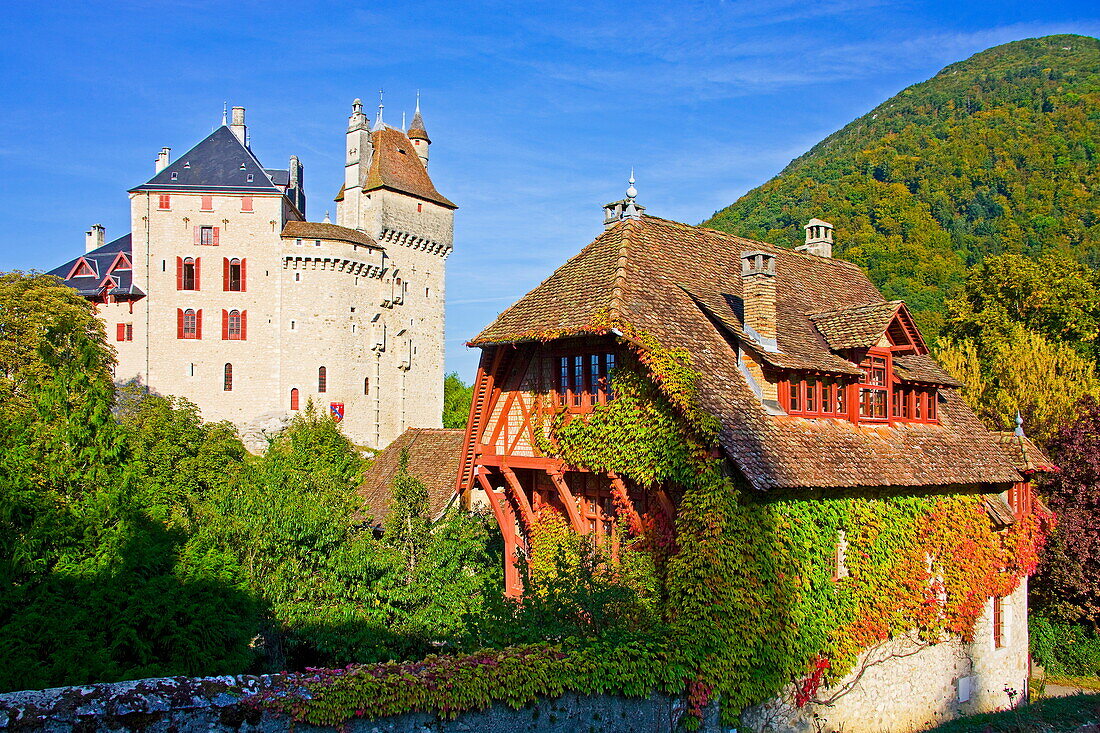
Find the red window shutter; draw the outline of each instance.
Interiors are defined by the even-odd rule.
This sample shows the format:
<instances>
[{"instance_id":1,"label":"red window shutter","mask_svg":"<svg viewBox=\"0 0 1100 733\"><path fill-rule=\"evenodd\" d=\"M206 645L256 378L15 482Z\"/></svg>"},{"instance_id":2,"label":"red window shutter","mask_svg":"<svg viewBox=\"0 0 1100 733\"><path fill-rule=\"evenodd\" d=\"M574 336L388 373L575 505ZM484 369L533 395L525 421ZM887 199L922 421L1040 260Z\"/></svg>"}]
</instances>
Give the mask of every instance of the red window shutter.
<instances>
[{"instance_id":1,"label":"red window shutter","mask_svg":"<svg viewBox=\"0 0 1100 733\"><path fill-rule=\"evenodd\" d=\"M196 311L196 332L195 339L202 339L202 318L203 312L201 308ZM196 263L196 272L197 270L197 261Z\"/></svg>"},{"instance_id":2,"label":"red window shutter","mask_svg":"<svg viewBox=\"0 0 1100 733\"><path fill-rule=\"evenodd\" d=\"M184 339L184 316L183 309L177 308L177 339Z\"/></svg>"},{"instance_id":3,"label":"red window shutter","mask_svg":"<svg viewBox=\"0 0 1100 733\"><path fill-rule=\"evenodd\" d=\"M194 264L194 290L197 291L201 289L200 284L200 268L201 258L196 257Z\"/></svg>"},{"instance_id":4,"label":"red window shutter","mask_svg":"<svg viewBox=\"0 0 1100 733\"><path fill-rule=\"evenodd\" d=\"M228 258L223 258L223 291L229 291L230 273L230 263Z\"/></svg>"},{"instance_id":5,"label":"red window shutter","mask_svg":"<svg viewBox=\"0 0 1100 733\"><path fill-rule=\"evenodd\" d=\"M213 246L219 246L219 239L220 227L213 227L212 236L212 242Z\"/></svg>"},{"instance_id":6,"label":"red window shutter","mask_svg":"<svg viewBox=\"0 0 1100 733\"><path fill-rule=\"evenodd\" d=\"M126 334L126 327L124 323L119 323L116 327L116 341L124 341Z\"/></svg>"},{"instance_id":7,"label":"red window shutter","mask_svg":"<svg viewBox=\"0 0 1100 733\"><path fill-rule=\"evenodd\" d=\"M229 340L229 318L228 311L222 308L222 340Z\"/></svg>"},{"instance_id":8,"label":"red window shutter","mask_svg":"<svg viewBox=\"0 0 1100 733\"><path fill-rule=\"evenodd\" d=\"M180 257L176 257L177 290L183 290L183 259Z\"/></svg>"},{"instance_id":9,"label":"red window shutter","mask_svg":"<svg viewBox=\"0 0 1100 733\"><path fill-rule=\"evenodd\" d=\"M196 225L193 229L194 229L194 244L197 246L201 244L201 236L200 227Z\"/></svg>"},{"instance_id":10,"label":"red window shutter","mask_svg":"<svg viewBox=\"0 0 1100 733\"><path fill-rule=\"evenodd\" d=\"M247 311L243 310L240 313L240 339L244 341L247 337Z\"/></svg>"},{"instance_id":11,"label":"red window shutter","mask_svg":"<svg viewBox=\"0 0 1100 733\"><path fill-rule=\"evenodd\" d=\"M240 291L245 293L246 289L246 259L241 257L240 264Z\"/></svg>"}]
</instances>

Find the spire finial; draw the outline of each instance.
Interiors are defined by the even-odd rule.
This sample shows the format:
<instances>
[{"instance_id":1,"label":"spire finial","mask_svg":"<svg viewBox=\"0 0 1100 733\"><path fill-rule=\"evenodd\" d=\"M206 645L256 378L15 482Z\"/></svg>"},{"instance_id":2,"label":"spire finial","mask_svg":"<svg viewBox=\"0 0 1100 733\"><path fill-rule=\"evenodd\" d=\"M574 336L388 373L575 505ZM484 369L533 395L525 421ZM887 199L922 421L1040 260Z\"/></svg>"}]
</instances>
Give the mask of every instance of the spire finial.
<instances>
[{"instance_id":1,"label":"spire finial","mask_svg":"<svg viewBox=\"0 0 1100 733\"><path fill-rule=\"evenodd\" d=\"M322 223L329 224L331 224L330 216L328 211L326 209L325 216Z\"/></svg>"},{"instance_id":2,"label":"spire finial","mask_svg":"<svg viewBox=\"0 0 1100 733\"><path fill-rule=\"evenodd\" d=\"M383 89L379 88L379 92L378 119L380 123L382 119L384 105L383 102Z\"/></svg>"},{"instance_id":3,"label":"spire finial","mask_svg":"<svg viewBox=\"0 0 1100 733\"><path fill-rule=\"evenodd\" d=\"M1016 427L1014 433L1015 437L1026 437L1023 428L1023 419L1019 410L1017 410L1015 421L1016 423Z\"/></svg>"},{"instance_id":4,"label":"spire finial","mask_svg":"<svg viewBox=\"0 0 1100 733\"><path fill-rule=\"evenodd\" d=\"M416 96L416 101L415 114L420 114L420 91L421 90L417 89Z\"/></svg>"},{"instance_id":5,"label":"spire finial","mask_svg":"<svg viewBox=\"0 0 1100 733\"><path fill-rule=\"evenodd\" d=\"M627 198L632 201L637 197L637 191L634 186L635 182L634 169L632 165L629 181L628 179L629 186L626 192Z\"/></svg>"},{"instance_id":6,"label":"spire finial","mask_svg":"<svg viewBox=\"0 0 1100 733\"><path fill-rule=\"evenodd\" d=\"M407 129L406 124L406 113L403 109L402 114L402 124L401 126L403 131Z\"/></svg>"},{"instance_id":7,"label":"spire finial","mask_svg":"<svg viewBox=\"0 0 1100 733\"><path fill-rule=\"evenodd\" d=\"M227 126L227 117L228 111L227 102L223 101L223 105L222 122L221 121L222 126Z\"/></svg>"}]
</instances>

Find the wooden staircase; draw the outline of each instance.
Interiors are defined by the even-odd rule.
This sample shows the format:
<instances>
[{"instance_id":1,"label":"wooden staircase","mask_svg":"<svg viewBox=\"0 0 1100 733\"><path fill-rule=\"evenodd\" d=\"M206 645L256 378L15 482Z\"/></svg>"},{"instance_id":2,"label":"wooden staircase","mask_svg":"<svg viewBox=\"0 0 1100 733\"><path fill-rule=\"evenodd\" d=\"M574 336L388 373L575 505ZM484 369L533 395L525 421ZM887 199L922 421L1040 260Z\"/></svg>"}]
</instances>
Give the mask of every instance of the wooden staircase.
<instances>
[{"instance_id":1,"label":"wooden staircase","mask_svg":"<svg viewBox=\"0 0 1100 733\"><path fill-rule=\"evenodd\" d=\"M482 351L472 397L471 411L463 441L463 457L455 491L460 495L472 488L475 480L474 473L477 445L498 393L497 385L504 373L505 352L509 350L507 347L497 346Z\"/></svg>"}]
</instances>

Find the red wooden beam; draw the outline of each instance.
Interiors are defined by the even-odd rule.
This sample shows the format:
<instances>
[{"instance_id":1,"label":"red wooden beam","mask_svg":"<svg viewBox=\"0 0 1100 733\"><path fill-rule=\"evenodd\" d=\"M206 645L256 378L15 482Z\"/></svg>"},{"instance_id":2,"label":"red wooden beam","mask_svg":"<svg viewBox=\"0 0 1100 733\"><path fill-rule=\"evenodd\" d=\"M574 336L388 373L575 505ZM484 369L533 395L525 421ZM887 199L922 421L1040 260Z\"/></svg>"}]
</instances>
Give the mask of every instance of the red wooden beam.
<instances>
[{"instance_id":1,"label":"red wooden beam","mask_svg":"<svg viewBox=\"0 0 1100 733\"><path fill-rule=\"evenodd\" d=\"M487 478L485 469L479 466L475 469L476 479L486 493L492 509L501 531L504 542L505 594L514 597L522 594L522 586L516 557L519 546L516 535L514 514L503 493L495 490Z\"/></svg>"},{"instance_id":2,"label":"red wooden beam","mask_svg":"<svg viewBox=\"0 0 1100 733\"><path fill-rule=\"evenodd\" d=\"M501 470L509 487L511 488L521 511L521 516L524 522L525 527L529 533L534 525L534 514L531 505L523 487L512 469L507 466L501 466Z\"/></svg>"},{"instance_id":3,"label":"red wooden beam","mask_svg":"<svg viewBox=\"0 0 1100 733\"><path fill-rule=\"evenodd\" d=\"M641 518L629 497L627 488L621 478L614 472L608 472L613 492L614 502L620 514L626 518L631 535L638 535L642 533L643 529Z\"/></svg>"},{"instance_id":4,"label":"red wooden beam","mask_svg":"<svg viewBox=\"0 0 1100 733\"><path fill-rule=\"evenodd\" d=\"M589 533L589 528L581 517L577 503L573 496L560 471L555 471L551 470L547 472L558 491L559 497L565 507L574 530L581 535L585 535Z\"/></svg>"}]
</instances>

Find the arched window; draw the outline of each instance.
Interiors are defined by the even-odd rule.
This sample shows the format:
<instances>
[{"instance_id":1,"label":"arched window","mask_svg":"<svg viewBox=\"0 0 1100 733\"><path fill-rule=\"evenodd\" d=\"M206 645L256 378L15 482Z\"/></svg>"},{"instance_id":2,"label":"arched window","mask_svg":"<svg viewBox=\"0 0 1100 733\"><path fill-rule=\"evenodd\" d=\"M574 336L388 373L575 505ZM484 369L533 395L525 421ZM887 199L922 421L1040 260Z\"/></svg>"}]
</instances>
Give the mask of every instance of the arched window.
<instances>
[{"instance_id":1,"label":"arched window","mask_svg":"<svg viewBox=\"0 0 1100 733\"><path fill-rule=\"evenodd\" d=\"M234 309L229 311L227 321L227 325L228 339L233 340L240 340L242 337L242 316L239 310Z\"/></svg>"},{"instance_id":2,"label":"arched window","mask_svg":"<svg viewBox=\"0 0 1100 733\"><path fill-rule=\"evenodd\" d=\"M225 291L241 292L245 290L244 279L244 264L242 260L234 257L233 259L227 260L225 278Z\"/></svg>"},{"instance_id":3,"label":"arched window","mask_svg":"<svg viewBox=\"0 0 1100 733\"><path fill-rule=\"evenodd\" d=\"M290 408L293 412L299 410L299 390L296 388L292 388L290 394Z\"/></svg>"},{"instance_id":4,"label":"arched window","mask_svg":"<svg viewBox=\"0 0 1100 733\"><path fill-rule=\"evenodd\" d=\"M188 257L183 259L182 268L182 290L197 290L197 283L196 262L194 258Z\"/></svg>"},{"instance_id":5,"label":"arched window","mask_svg":"<svg viewBox=\"0 0 1100 733\"><path fill-rule=\"evenodd\" d=\"M365 377L363 384L363 395L369 395L370 381L369 377Z\"/></svg>"},{"instance_id":6,"label":"arched window","mask_svg":"<svg viewBox=\"0 0 1100 733\"><path fill-rule=\"evenodd\" d=\"M318 368L318 386L317 391L324 394L327 390L327 372L326 367L322 366Z\"/></svg>"},{"instance_id":7,"label":"arched window","mask_svg":"<svg viewBox=\"0 0 1100 733\"><path fill-rule=\"evenodd\" d=\"M183 338L197 338L197 315L195 309L186 309L183 313Z\"/></svg>"},{"instance_id":8,"label":"arched window","mask_svg":"<svg viewBox=\"0 0 1100 733\"><path fill-rule=\"evenodd\" d=\"M227 363L224 365L223 386L223 391L232 391L233 387L233 367L231 363Z\"/></svg>"}]
</instances>

